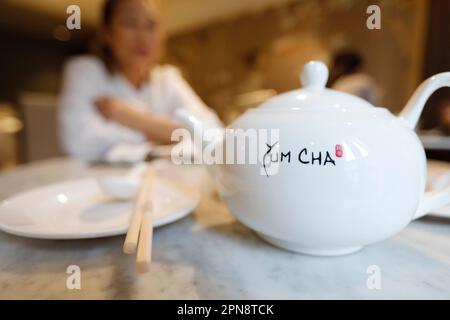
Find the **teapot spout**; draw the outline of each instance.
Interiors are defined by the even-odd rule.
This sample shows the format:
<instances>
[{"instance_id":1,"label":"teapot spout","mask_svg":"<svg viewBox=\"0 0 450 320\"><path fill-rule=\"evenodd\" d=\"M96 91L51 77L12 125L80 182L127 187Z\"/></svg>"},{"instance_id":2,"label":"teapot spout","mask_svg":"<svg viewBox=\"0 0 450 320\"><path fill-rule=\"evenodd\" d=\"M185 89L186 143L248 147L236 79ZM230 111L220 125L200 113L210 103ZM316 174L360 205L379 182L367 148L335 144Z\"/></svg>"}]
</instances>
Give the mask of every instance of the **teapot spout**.
<instances>
[{"instance_id":1,"label":"teapot spout","mask_svg":"<svg viewBox=\"0 0 450 320\"><path fill-rule=\"evenodd\" d=\"M224 127L220 121L216 117L209 119L204 119L195 113L191 111L183 109L176 110L174 115L176 120L178 120L184 127L190 131L194 144L197 149L201 151L207 146L218 142L222 140L224 131Z\"/></svg>"},{"instance_id":2,"label":"teapot spout","mask_svg":"<svg viewBox=\"0 0 450 320\"><path fill-rule=\"evenodd\" d=\"M445 72L433 76L429 78L420 85L416 90L408 102L403 110L399 115L399 118L403 120L406 126L414 130L417 124L426 102L431 95L433 93L437 90L442 87L450 87L450 72Z\"/></svg>"}]
</instances>

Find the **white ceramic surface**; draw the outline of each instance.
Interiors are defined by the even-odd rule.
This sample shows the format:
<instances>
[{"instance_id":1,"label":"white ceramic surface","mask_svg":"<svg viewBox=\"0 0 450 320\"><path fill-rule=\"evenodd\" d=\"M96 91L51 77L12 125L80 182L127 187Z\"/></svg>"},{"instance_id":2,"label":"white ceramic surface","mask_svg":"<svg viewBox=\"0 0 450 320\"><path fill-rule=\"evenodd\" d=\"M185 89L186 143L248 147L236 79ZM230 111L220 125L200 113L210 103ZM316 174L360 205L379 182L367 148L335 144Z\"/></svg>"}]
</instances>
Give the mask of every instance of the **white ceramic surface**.
<instances>
[{"instance_id":1,"label":"white ceramic surface","mask_svg":"<svg viewBox=\"0 0 450 320\"><path fill-rule=\"evenodd\" d=\"M220 191L228 207L241 222L258 232L266 240L280 247L297 252L320 255L337 255L351 253L366 245L389 238L403 229L413 220L450 203L450 188L435 192L425 193L426 173L426 160L423 147L414 130L418 119L428 97L440 87L450 86L450 72L439 74L425 81L416 91L398 118L384 108L378 108L355 96L325 88L329 72L323 63L314 61L305 65L302 75L303 89L290 92L272 98L258 108L250 109L227 128L232 130L279 129L279 139L274 143L269 140L257 143L264 146L267 142L274 146L272 150L264 150L269 157L273 156L279 168L276 174L261 175L262 166L267 163L217 165L214 169ZM193 131L204 132L205 128L194 115L184 113L177 116ZM239 151L249 155L249 149L243 149ZM225 134L224 145L230 142ZM202 146L212 143L206 139Z\"/></svg>"},{"instance_id":2,"label":"white ceramic surface","mask_svg":"<svg viewBox=\"0 0 450 320\"><path fill-rule=\"evenodd\" d=\"M126 179L120 176L107 176L105 177L101 177L97 179L98 184L102 191L106 194L116 199L121 200L129 200L133 198L137 192L139 188L140 184L140 180L134 180Z\"/></svg>"},{"instance_id":3,"label":"white ceramic surface","mask_svg":"<svg viewBox=\"0 0 450 320\"><path fill-rule=\"evenodd\" d=\"M96 179L101 189L108 195L117 199L122 200L129 200L133 198L137 192L141 183L144 172L148 169L148 165L145 163L140 163L136 165L124 175L118 176L110 176L100 177Z\"/></svg>"},{"instance_id":4,"label":"white ceramic surface","mask_svg":"<svg viewBox=\"0 0 450 320\"><path fill-rule=\"evenodd\" d=\"M132 201L118 201L111 197L104 194L95 179L91 178L76 180L49 185L18 194L0 202L0 230L20 236L47 239L78 239L103 237L124 234L127 230L132 208ZM181 184L163 179L157 178L155 189L155 209L154 227L161 226L175 221L189 214L197 205L199 197L198 192Z\"/></svg>"}]
</instances>

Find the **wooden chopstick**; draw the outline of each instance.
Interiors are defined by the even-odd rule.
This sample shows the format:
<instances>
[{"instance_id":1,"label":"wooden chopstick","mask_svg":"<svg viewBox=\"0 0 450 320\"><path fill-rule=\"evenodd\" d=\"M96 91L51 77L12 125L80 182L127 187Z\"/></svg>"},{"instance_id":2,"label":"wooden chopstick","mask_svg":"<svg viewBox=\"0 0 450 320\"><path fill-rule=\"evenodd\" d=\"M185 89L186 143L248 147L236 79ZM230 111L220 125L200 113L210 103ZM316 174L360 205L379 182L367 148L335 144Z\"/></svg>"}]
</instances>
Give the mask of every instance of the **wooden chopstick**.
<instances>
[{"instance_id":1,"label":"wooden chopstick","mask_svg":"<svg viewBox=\"0 0 450 320\"><path fill-rule=\"evenodd\" d=\"M126 254L134 254L138 248L139 235L141 231L141 225L143 220L144 212L148 212L150 208L148 204L149 198L153 192L153 187L155 175L155 168L149 168L145 174L143 180L141 187L135 199L134 204L133 212L130 224L123 247L123 252ZM151 225L152 220L150 215L150 218L145 218L145 223ZM150 237L149 241L151 241L151 233ZM146 228L148 231L148 226Z\"/></svg>"},{"instance_id":2,"label":"wooden chopstick","mask_svg":"<svg viewBox=\"0 0 450 320\"><path fill-rule=\"evenodd\" d=\"M138 245L136 261L136 269L138 273L145 273L149 271L151 261L152 241L153 227L152 222L152 218L153 210L146 210L143 212ZM154 204L149 203L150 207Z\"/></svg>"}]
</instances>

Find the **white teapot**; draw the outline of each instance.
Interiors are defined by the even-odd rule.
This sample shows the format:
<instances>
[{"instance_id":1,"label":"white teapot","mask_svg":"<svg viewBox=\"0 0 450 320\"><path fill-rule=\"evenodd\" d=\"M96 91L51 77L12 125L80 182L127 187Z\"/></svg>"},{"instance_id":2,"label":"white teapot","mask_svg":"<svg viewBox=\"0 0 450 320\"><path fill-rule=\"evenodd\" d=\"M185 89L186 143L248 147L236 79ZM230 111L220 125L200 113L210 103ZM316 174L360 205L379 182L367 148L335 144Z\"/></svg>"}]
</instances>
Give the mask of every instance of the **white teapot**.
<instances>
[{"instance_id":1,"label":"white teapot","mask_svg":"<svg viewBox=\"0 0 450 320\"><path fill-rule=\"evenodd\" d=\"M231 141L230 133L255 130L278 130L277 140L258 142L264 147L258 151L259 163L234 163L216 164L212 170L225 203L238 220L255 231L265 240L279 247L301 253L330 256L353 253L366 245L383 240L396 234L404 228L413 220L450 203L450 187L438 193L425 193L426 171L426 159L423 147L414 130L425 103L429 96L440 87L450 86L450 72L438 74L425 81L416 91L400 115L396 117L384 108L375 107L358 97L326 88L328 70L324 63L313 61L305 65L301 75L302 89L275 96L257 108L248 110L226 129L225 135L205 135L202 147L211 149L211 145L219 146L216 150L234 150L249 157L251 150L235 146L230 149L226 147ZM192 131L205 133L205 127L195 114L180 109L176 116Z\"/></svg>"}]
</instances>

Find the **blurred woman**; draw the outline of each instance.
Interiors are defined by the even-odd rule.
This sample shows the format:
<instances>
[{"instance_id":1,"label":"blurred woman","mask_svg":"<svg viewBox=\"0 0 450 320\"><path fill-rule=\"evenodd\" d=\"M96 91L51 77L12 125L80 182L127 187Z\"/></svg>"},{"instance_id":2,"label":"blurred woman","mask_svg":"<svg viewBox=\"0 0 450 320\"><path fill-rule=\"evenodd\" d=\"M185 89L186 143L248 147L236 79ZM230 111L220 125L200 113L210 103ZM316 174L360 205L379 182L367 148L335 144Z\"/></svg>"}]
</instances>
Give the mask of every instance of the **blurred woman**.
<instances>
[{"instance_id":1,"label":"blurred woman","mask_svg":"<svg viewBox=\"0 0 450 320\"><path fill-rule=\"evenodd\" d=\"M88 160L104 160L116 149L124 146L150 146L154 144L169 144L172 131L180 126L172 117L177 108L187 108L196 113L206 121L219 122L218 117L200 99L193 91L174 66L158 66L157 64L162 54L165 35L161 19L159 3L155 0L106 0L103 10L101 34L102 44L102 53L99 57L86 55L72 58L66 65L64 71L62 93L60 99L60 124L62 136L62 144L66 152L71 156Z\"/></svg>"}]
</instances>

